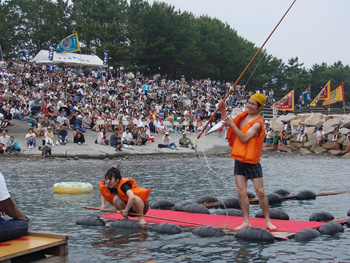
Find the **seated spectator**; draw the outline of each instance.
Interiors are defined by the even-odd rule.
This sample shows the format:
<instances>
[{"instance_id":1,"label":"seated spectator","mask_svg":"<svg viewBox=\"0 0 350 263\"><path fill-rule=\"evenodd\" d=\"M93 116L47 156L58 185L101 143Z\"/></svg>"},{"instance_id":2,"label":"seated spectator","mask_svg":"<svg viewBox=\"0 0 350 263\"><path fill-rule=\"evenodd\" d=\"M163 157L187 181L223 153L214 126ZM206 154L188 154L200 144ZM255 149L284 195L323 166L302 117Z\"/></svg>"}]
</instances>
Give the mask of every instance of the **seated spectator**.
<instances>
[{"instance_id":1,"label":"seated spectator","mask_svg":"<svg viewBox=\"0 0 350 263\"><path fill-rule=\"evenodd\" d=\"M76 128L73 132L73 139L74 143L78 143L79 145L83 144L86 145L85 139L85 135L84 134L79 128L80 127L76 127Z\"/></svg>"},{"instance_id":2,"label":"seated spectator","mask_svg":"<svg viewBox=\"0 0 350 263\"><path fill-rule=\"evenodd\" d=\"M6 108L4 116L4 118L1 124L1 128L5 128L10 125L11 126L15 125L14 124L12 120L12 114L10 113L10 109L8 108Z\"/></svg>"},{"instance_id":3,"label":"seated spectator","mask_svg":"<svg viewBox=\"0 0 350 263\"><path fill-rule=\"evenodd\" d=\"M324 132L322 127L320 127L317 132L317 139L320 146L324 143L328 142L327 141L327 139Z\"/></svg>"},{"instance_id":4,"label":"seated spectator","mask_svg":"<svg viewBox=\"0 0 350 263\"><path fill-rule=\"evenodd\" d=\"M35 125L36 127L37 121L35 118L34 114L31 112L30 112L27 117L27 124L30 126Z\"/></svg>"},{"instance_id":5,"label":"seated spectator","mask_svg":"<svg viewBox=\"0 0 350 263\"><path fill-rule=\"evenodd\" d=\"M281 137L279 133L279 131L275 131L275 134L273 138L273 150L277 151L279 143L281 139Z\"/></svg>"},{"instance_id":6,"label":"seated spectator","mask_svg":"<svg viewBox=\"0 0 350 263\"><path fill-rule=\"evenodd\" d=\"M173 142L171 142L171 136L170 138L169 132L166 132L164 136L163 137L163 144L164 142L163 146L164 146L171 149L177 149L177 147L175 143ZM158 148L163 148L162 147L162 146L160 147L160 145L158 145Z\"/></svg>"},{"instance_id":7,"label":"seated spectator","mask_svg":"<svg viewBox=\"0 0 350 263\"><path fill-rule=\"evenodd\" d=\"M5 152L5 148L4 147L5 145L1 143L0 144L0 155L3 155Z\"/></svg>"},{"instance_id":8,"label":"seated spectator","mask_svg":"<svg viewBox=\"0 0 350 263\"><path fill-rule=\"evenodd\" d=\"M42 151L42 158L46 158L51 157L51 146L49 145L45 145L43 146L39 146L38 149L40 151Z\"/></svg>"},{"instance_id":9,"label":"seated spectator","mask_svg":"<svg viewBox=\"0 0 350 263\"><path fill-rule=\"evenodd\" d=\"M65 126L70 127L70 124L69 119L66 118L64 114L66 113L62 111L61 113L60 111L60 115L57 117L57 121L60 123L61 127L63 125L67 125Z\"/></svg>"},{"instance_id":10,"label":"seated spectator","mask_svg":"<svg viewBox=\"0 0 350 263\"><path fill-rule=\"evenodd\" d=\"M47 115L45 115L43 121L42 120L42 125L40 125L44 128L48 128L47 127L51 126L51 121L50 123L49 116Z\"/></svg>"},{"instance_id":11,"label":"seated spectator","mask_svg":"<svg viewBox=\"0 0 350 263\"><path fill-rule=\"evenodd\" d=\"M126 128L126 130L122 135L122 143L126 145L134 145L134 143L132 139L132 134L130 133L130 129L128 128Z\"/></svg>"},{"instance_id":12,"label":"seated spectator","mask_svg":"<svg viewBox=\"0 0 350 263\"><path fill-rule=\"evenodd\" d=\"M0 210L2 215L7 215L13 218L13 219L6 220L0 216L0 242L8 241L9 240L18 238L26 234L28 229L28 225L29 219L24 215L10 196L6 186L5 179L0 171Z\"/></svg>"},{"instance_id":13,"label":"seated spectator","mask_svg":"<svg viewBox=\"0 0 350 263\"><path fill-rule=\"evenodd\" d=\"M138 145L145 145L147 143L148 139L147 134L144 127L141 126L139 129L138 134Z\"/></svg>"},{"instance_id":14,"label":"seated spectator","mask_svg":"<svg viewBox=\"0 0 350 263\"><path fill-rule=\"evenodd\" d=\"M333 133L332 142L336 142L338 141L339 133L339 126L337 123L334 128Z\"/></svg>"},{"instance_id":15,"label":"seated spectator","mask_svg":"<svg viewBox=\"0 0 350 263\"><path fill-rule=\"evenodd\" d=\"M298 133L297 140L299 142L303 142L303 139L306 135L306 128L304 123L302 122L301 122L297 129Z\"/></svg>"},{"instance_id":16,"label":"seated spectator","mask_svg":"<svg viewBox=\"0 0 350 263\"><path fill-rule=\"evenodd\" d=\"M67 143L67 139L68 133L66 129L66 125L62 125L60 131L59 130L57 137L58 135L59 142L61 145L65 145Z\"/></svg>"},{"instance_id":17,"label":"seated spectator","mask_svg":"<svg viewBox=\"0 0 350 263\"><path fill-rule=\"evenodd\" d=\"M154 142L154 136L152 135L150 127L147 125L146 128L146 132L148 141L153 142Z\"/></svg>"},{"instance_id":18,"label":"seated spectator","mask_svg":"<svg viewBox=\"0 0 350 263\"><path fill-rule=\"evenodd\" d=\"M48 144L52 146L53 147L55 147L54 140L53 142L54 136L54 135L52 131L52 128L51 127L47 127L47 130L45 132L45 144Z\"/></svg>"},{"instance_id":19,"label":"seated spectator","mask_svg":"<svg viewBox=\"0 0 350 263\"><path fill-rule=\"evenodd\" d=\"M82 120L82 127L85 128L91 128L90 125L92 120L91 119L89 116L89 113L85 113L85 114Z\"/></svg>"},{"instance_id":20,"label":"seated spectator","mask_svg":"<svg viewBox=\"0 0 350 263\"><path fill-rule=\"evenodd\" d=\"M345 151L350 152L350 131L347 135L348 145Z\"/></svg>"},{"instance_id":21,"label":"seated spectator","mask_svg":"<svg viewBox=\"0 0 350 263\"><path fill-rule=\"evenodd\" d=\"M38 137L43 136L44 136L45 130L45 126L44 128L42 118L38 118L37 123L37 135Z\"/></svg>"},{"instance_id":22,"label":"seated spectator","mask_svg":"<svg viewBox=\"0 0 350 263\"><path fill-rule=\"evenodd\" d=\"M98 134L96 139L95 142L100 145L108 145L109 143L108 139L107 141L106 133L104 128L101 128L99 133Z\"/></svg>"},{"instance_id":23,"label":"seated spectator","mask_svg":"<svg viewBox=\"0 0 350 263\"><path fill-rule=\"evenodd\" d=\"M56 134L59 132L61 124L57 121L57 116L53 116L53 120L51 121L51 125L52 131L55 135Z\"/></svg>"},{"instance_id":24,"label":"seated spectator","mask_svg":"<svg viewBox=\"0 0 350 263\"><path fill-rule=\"evenodd\" d=\"M191 140L192 139L190 139L187 137L185 132L183 132L182 136L183 137L179 139L179 143L180 147L184 147L188 148L190 144L192 147L193 150L194 148L193 144Z\"/></svg>"},{"instance_id":25,"label":"seated spectator","mask_svg":"<svg viewBox=\"0 0 350 263\"><path fill-rule=\"evenodd\" d=\"M18 143L14 138L14 136L10 136L10 140L7 146L5 146L7 154L8 153L13 153L17 151L18 152L22 151L21 150L21 149Z\"/></svg>"},{"instance_id":26,"label":"seated spectator","mask_svg":"<svg viewBox=\"0 0 350 263\"><path fill-rule=\"evenodd\" d=\"M270 146L270 145L272 142L273 137L272 133L272 129L270 128L267 129L266 138L266 146Z\"/></svg>"},{"instance_id":27,"label":"seated spectator","mask_svg":"<svg viewBox=\"0 0 350 263\"><path fill-rule=\"evenodd\" d=\"M27 139L27 144L29 148L29 149L33 149L35 147L36 141L36 134L34 133L32 128L30 128L29 127L28 132L25 136L26 141Z\"/></svg>"},{"instance_id":28,"label":"seated spectator","mask_svg":"<svg viewBox=\"0 0 350 263\"><path fill-rule=\"evenodd\" d=\"M121 149L122 147L121 138L119 134L119 130L116 126L116 128L114 128L114 131L110 137L110 144L111 146L116 148L117 151L122 151Z\"/></svg>"},{"instance_id":29,"label":"seated spectator","mask_svg":"<svg viewBox=\"0 0 350 263\"><path fill-rule=\"evenodd\" d=\"M2 131L2 135L0 137L0 144L1 142L4 146L8 145L8 144L10 141L10 136L8 136L6 131L4 128Z\"/></svg>"},{"instance_id":30,"label":"seated spectator","mask_svg":"<svg viewBox=\"0 0 350 263\"><path fill-rule=\"evenodd\" d=\"M286 132L284 129L280 134L281 140L281 144L287 145L287 139Z\"/></svg>"}]
</instances>

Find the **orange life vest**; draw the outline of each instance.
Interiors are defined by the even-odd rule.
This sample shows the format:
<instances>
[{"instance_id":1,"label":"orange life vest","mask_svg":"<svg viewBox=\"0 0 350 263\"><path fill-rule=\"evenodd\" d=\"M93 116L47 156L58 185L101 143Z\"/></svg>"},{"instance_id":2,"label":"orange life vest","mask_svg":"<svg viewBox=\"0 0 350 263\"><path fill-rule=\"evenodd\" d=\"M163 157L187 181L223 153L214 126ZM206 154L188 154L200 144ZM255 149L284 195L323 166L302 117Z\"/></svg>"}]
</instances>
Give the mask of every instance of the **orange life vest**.
<instances>
[{"instance_id":1,"label":"orange life vest","mask_svg":"<svg viewBox=\"0 0 350 263\"><path fill-rule=\"evenodd\" d=\"M244 134L256 123L260 123L261 129L258 137L253 137L247 142L243 143L236 135L231 127L229 128L227 133L227 137L229 144L232 148L232 151L230 157L239 161L247 163L255 164L260 162L261 154L262 156L264 137L265 139L265 130L263 118L260 116L252 121L246 124L241 130ZM240 114L234 119L234 123L239 127L241 120L247 116L248 112L245 111Z\"/></svg>"},{"instance_id":2,"label":"orange life vest","mask_svg":"<svg viewBox=\"0 0 350 263\"><path fill-rule=\"evenodd\" d=\"M148 203L148 197L151 191L148 189L138 187L137 183L132 179L125 178L121 178L121 179L117 187L118 196L124 201L127 202L128 200L128 196L121 190L121 186L125 183L127 182L131 184L132 188L133 189L131 189L134 194L135 195L141 198L144 202ZM103 180L100 182L99 189L101 194L112 206L113 204L113 199L115 195L115 194L111 193L111 192L106 185L105 187L105 181L107 180Z\"/></svg>"}]
</instances>

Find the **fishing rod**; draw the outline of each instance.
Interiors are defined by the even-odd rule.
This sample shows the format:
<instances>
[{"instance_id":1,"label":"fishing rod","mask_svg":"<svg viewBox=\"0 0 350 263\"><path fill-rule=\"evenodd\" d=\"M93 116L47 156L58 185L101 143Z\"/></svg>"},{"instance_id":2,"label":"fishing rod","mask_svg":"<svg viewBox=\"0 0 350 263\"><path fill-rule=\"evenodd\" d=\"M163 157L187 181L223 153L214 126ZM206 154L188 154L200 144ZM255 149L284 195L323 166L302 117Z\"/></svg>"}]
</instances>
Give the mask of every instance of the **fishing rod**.
<instances>
[{"instance_id":1,"label":"fishing rod","mask_svg":"<svg viewBox=\"0 0 350 263\"><path fill-rule=\"evenodd\" d=\"M254 61L265 45L277 28L290 10L296 1L296 0L293 1L293 2L282 17L278 23L267 38L260 48L253 57L241 74L228 92L222 101L223 102L225 102L230 94L231 94L235 87L239 82L242 78L248 69ZM217 108L205 125L204 127L198 135L197 138L198 141L204 132L208 126L212 121L217 113L219 109L220 108ZM196 143L197 145L197 140Z\"/></svg>"}]
</instances>

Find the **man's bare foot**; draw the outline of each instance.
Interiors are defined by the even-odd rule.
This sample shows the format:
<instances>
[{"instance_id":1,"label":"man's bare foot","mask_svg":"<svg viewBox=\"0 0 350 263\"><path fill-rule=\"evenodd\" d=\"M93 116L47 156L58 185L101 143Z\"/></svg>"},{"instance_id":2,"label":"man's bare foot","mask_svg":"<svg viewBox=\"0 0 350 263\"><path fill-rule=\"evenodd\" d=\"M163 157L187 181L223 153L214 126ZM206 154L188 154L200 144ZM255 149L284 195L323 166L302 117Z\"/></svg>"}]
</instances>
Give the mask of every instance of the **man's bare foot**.
<instances>
[{"instance_id":1,"label":"man's bare foot","mask_svg":"<svg viewBox=\"0 0 350 263\"><path fill-rule=\"evenodd\" d=\"M267 229L271 230L275 230L278 228L270 222L266 222Z\"/></svg>"},{"instance_id":2,"label":"man's bare foot","mask_svg":"<svg viewBox=\"0 0 350 263\"><path fill-rule=\"evenodd\" d=\"M141 225L143 227L147 225L147 223L144 219L143 217L141 218L139 218L139 222Z\"/></svg>"},{"instance_id":3,"label":"man's bare foot","mask_svg":"<svg viewBox=\"0 0 350 263\"><path fill-rule=\"evenodd\" d=\"M245 223L244 221L244 223L237 227L232 230L237 231L238 231L242 229L251 227L251 223Z\"/></svg>"}]
</instances>

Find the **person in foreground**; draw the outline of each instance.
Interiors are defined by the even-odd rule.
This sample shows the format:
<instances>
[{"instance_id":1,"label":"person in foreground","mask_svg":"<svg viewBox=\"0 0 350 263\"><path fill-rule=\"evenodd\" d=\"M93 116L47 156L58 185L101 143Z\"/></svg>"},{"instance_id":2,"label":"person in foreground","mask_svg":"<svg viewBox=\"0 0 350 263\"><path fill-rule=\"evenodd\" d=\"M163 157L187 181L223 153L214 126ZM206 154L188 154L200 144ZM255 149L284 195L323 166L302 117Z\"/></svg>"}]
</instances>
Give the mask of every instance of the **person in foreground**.
<instances>
[{"instance_id":1,"label":"person in foreground","mask_svg":"<svg viewBox=\"0 0 350 263\"><path fill-rule=\"evenodd\" d=\"M137 183L133 179L123 178L119 168L113 165L105 174L105 179L100 182L99 188L101 195L101 209L102 211L106 209L106 201L116 208L116 209L120 210L123 217L123 219L127 219L128 213L134 213L138 214L139 222L143 227L146 223L143 216L145 215L149 209L148 202L148 197L151 191L148 189L138 187Z\"/></svg>"},{"instance_id":2,"label":"person in foreground","mask_svg":"<svg viewBox=\"0 0 350 263\"><path fill-rule=\"evenodd\" d=\"M235 230L240 230L251 226L249 215L249 200L247 194L247 182L250 178L253 181L254 187L259 200L260 205L265 217L266 225L269 230L274 230L277 228L271 222L269 211L269 203L264 191L263 184L263 176L260 161L263 149L263 145L265 134L264 121L260 114L267 99L262 94L256 93L250 97L247 106L247 110L238 115L234 120L228 117L226 111L226 107L224 102L220 102L219 107L222 113L222 118L226 126L228 126L227 138L232 149L230 157L235 159L234 172L239 200L243 215L244 221L242 225L238 226Z\"/></svg>"},{"instance_id":3,"label":"person in foreground","mask_svg":"<svg viewBox=\"0 0 350 263\"><path fill-rule=\"evenodd\" d=\"M6 186L5 179L0 171L0 215L8 215L14 219L6 220L0 216L0 242L2 242L20 237L26 233L28 229L28 223L29 219L24 215L10 196Z\"/></svg>"}]
</instances>

